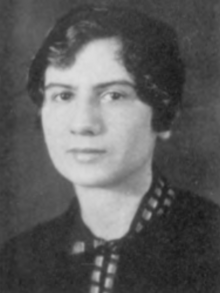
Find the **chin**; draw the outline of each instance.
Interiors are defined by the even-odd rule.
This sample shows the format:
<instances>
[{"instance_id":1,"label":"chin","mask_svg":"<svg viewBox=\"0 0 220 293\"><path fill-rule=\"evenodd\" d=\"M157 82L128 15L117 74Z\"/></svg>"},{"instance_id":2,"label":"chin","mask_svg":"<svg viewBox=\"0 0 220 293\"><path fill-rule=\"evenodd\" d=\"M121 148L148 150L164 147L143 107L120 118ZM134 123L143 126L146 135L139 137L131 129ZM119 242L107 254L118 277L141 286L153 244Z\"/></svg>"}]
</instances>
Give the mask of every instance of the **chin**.
<instances>
[{"instance_id":1,"label":"chin","mask_svg":"<svg viewBox=\"0 0 220 293\"><path fill-rule=\"evenodd\" d=\"M104 182L107 180L104 180L103 176L98 176L95 174L89 174L89 172L84 172L81 175L79 171L76 175L75 171L73 175L73 173L67 173L62 172L61 175L63 176L74 185L89 187L95 187L104 184Z\"/></svg>"},{"instance_id":2,"label":"chin","mask_svg":"<svg viewBox=\"0 0 220 293\"><path fill-rule=\"evenodd\" d=\"M89 176L89 174L88 173L86 177L84 173L82 176L78 176L80 175L78 173L77 176L65 176L73 185L78 186L89 188L105 188L113 186L115 183L116 179L111 178L108 176L103 176L103 173L102 176L94 176L95 175L94 173Z\"/></svg>"}]
</instances>

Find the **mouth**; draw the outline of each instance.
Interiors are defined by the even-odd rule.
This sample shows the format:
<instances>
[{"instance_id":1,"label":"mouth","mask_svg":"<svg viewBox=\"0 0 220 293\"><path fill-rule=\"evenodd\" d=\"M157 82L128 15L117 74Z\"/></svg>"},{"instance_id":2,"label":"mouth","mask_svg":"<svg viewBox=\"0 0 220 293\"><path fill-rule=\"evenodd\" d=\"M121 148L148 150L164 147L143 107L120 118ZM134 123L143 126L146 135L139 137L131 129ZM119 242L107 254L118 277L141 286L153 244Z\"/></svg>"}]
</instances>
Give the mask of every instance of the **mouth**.
<instances>
[{"instance_id":1,"label":"mouth","mask_svg":"<svg viewBox=\"0 0 220 293\"><path fill-rule=\"evenodd\" d=\"M74 148L70 150L72 151L71 152L75 153L86 154L94 154L105 153L105 150L92 148Z\"/></svg>"},{"instance_id":2,"label":"mouth","mask_svg":"<svg viewBox=\"0 0 220 293\"><path fill-rule=\"evenodd\" d=\"M96 161L102 157L106 152L106 151L102 149L88 148L74 148L69 151L70 152L71 152L76 160L79 162L91 162Z\"/></svg>"}]
</instances>

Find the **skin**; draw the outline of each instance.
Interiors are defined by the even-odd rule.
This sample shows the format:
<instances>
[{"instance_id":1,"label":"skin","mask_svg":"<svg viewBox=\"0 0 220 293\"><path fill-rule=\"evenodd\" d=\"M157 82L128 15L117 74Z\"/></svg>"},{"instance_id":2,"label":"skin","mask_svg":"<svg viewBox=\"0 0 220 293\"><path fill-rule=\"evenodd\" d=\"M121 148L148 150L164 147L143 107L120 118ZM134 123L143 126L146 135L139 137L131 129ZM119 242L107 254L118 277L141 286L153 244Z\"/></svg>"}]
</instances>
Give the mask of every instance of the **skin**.
<instances>
[{"instance_id":1,"label":"skin","mask_svg":"<svg viewBox=\"0 0 220 293\"><path fill-rule=\"evenodd\" d=\"M77 54L75 62L65 69L50 66L45 73L45 97L43 106L41 111L43 131L49 154L56 169L67 179L73 183L81 206L83 219L95 234L104 238L118 238L127 232L136 211L144 194L149 188L151 181L151 172L153 155L156 141L158 136L166 138L167 133L156 133L152 128L152 108L141 101L135 92L133 78L127 71L119 57L120 43L117 39L112 38L92 41ZM106 218L100 223L102 217Z\"/></svg>"}]
</instances>

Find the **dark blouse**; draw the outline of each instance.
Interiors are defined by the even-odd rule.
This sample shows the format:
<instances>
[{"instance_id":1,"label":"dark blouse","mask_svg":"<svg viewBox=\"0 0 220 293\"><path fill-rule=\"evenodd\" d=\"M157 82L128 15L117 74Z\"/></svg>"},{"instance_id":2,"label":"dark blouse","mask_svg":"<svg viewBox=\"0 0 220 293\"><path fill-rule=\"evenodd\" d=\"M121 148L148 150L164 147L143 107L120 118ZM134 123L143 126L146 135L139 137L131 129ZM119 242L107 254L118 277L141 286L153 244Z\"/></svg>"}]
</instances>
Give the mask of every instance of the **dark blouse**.
<instances>
[{"instance_id":1,"label":"dark blouse","mask_svg":"<svg viewBox=\"0 0 220 293\"><path fill-rule=\"evenodd\" d=\"M7 243L0 256L0 292L9 293L127 293L220 293L220 212L218 207L209 201L193 195L188 192L183 192L169 187L165 180L157 175L149 191L144 197L130 228L129 232L122 238L114 241L107 241L95 237L81 220L79 207L76 198L65 214L47 223L42 224L30 231L22 234Z\"/></svg>"}]
</instances>

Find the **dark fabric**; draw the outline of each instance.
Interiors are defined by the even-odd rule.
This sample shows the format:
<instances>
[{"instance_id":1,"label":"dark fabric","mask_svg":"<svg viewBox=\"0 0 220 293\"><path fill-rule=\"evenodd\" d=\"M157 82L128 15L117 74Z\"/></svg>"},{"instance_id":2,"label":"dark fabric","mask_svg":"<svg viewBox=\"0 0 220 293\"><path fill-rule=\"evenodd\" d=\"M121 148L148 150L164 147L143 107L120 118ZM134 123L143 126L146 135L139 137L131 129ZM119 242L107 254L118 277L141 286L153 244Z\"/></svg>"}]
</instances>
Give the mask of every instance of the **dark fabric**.
<instances>
[{"instance_id":1,"label":"dark fabric","mask_svg":"<svg viewBox=\"0 0 220 293\"><path fill-rule=\"evenodd\" d=\"M175 190L175 199L169 209L158 217L154 217L144 229L129 241L124 241L120 248L120 257L113 292L116 293L220 293L220 212L218 207L209 201L186 192ZM6 244L0 256L0 292L5 293L73 293L89 293L91 273L94 267L94 258L100 248L90 250L75 255L71 253L73 244L78 238L78 233L75 223L79 210L76 201L65 214L47 223L38 226L29 232L23 233Z\"/></svg>"}]
</instances>

